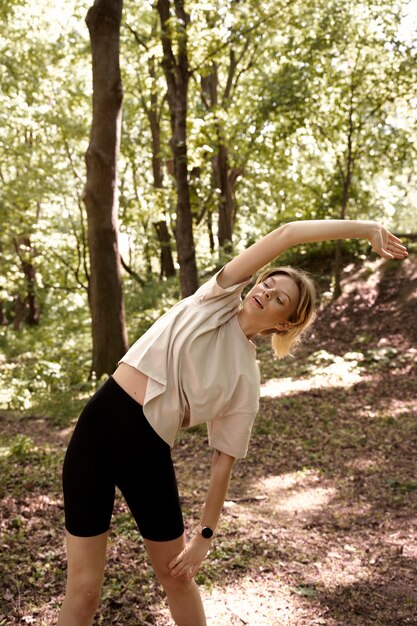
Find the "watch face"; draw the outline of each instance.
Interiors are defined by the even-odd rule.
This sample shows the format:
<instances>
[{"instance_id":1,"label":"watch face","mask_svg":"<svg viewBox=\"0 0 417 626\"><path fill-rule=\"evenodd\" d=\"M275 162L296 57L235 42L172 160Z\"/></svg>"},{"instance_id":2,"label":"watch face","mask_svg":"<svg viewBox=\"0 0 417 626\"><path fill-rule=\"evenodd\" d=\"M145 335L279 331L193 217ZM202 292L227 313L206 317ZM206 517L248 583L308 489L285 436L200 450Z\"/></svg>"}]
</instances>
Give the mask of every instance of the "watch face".
<instances>
[{"instance_id":1,"label":"watch face","mask_svg":"<svg viewBox=\"0 0 417 626\"><path fill-rule=\"evenodd\" d=\"M204 527L201 532L202 536L205 538L211 538L213 535L213 531L212 529L208 527Z\"/></svg>"}]
</instances>

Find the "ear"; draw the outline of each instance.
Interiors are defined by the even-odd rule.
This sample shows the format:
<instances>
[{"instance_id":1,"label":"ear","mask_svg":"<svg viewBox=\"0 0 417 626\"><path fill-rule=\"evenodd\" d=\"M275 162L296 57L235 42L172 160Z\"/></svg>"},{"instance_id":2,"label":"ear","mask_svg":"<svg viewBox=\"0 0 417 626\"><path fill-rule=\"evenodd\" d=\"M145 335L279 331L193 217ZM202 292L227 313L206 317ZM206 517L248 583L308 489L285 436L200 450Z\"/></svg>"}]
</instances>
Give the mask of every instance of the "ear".
<instances>
[{"instance_id":1,"label":"ear","mask_svg":"<svg viewBox=\"0 0 417 626\"><path fill-rule=\"evenodd\" d=\"M276 327L276 329L282 331L286 331L290 329L294 324L292 322L288 321L283 321L285 322L280 322Z\"/></svg>"}]
</instances>

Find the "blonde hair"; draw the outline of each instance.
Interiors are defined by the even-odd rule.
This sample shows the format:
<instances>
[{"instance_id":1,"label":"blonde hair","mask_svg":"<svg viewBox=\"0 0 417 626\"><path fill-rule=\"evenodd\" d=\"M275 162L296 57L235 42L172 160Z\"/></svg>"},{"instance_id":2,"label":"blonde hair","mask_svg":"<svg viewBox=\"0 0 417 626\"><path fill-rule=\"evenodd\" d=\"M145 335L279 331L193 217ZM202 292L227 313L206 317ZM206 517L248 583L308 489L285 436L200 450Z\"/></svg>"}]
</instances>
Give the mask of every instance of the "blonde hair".
<instances>
[{"instance_id":1,"label":"blonde hair","mask_svg":"<svg viewBox=\"0 0 417 626\"><path fill-rule=\"evenodd\" d=\"M256 284L263 282L269 277L276 275L282 275L287 276L292 279L297 286L299 291L299 300L296 308L290 316L288 320L293 325L287 330L282 330L270 329L260 334L272 335L272 346L276 356L280 358L290 355L292 350L301 339L303 335L314 320L314 315L317 299L317 290L314 282L307 273L302 270L286 266L269 269L262 273L256 280Z\"/></svg>"}]
</instances>

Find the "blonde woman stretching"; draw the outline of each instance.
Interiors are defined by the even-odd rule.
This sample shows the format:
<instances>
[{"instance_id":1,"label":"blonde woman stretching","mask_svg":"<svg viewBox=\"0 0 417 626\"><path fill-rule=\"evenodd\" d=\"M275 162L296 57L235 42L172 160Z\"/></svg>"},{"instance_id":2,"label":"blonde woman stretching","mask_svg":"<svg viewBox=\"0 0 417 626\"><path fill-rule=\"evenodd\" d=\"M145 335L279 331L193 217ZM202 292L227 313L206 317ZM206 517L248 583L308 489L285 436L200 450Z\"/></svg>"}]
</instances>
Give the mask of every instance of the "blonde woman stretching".
<instances>
[{"instance_id":1,"label":"blonde woman stretching","mask_svg":"<svg viewBox=\"0 0 417 626\"><path fill-rule=\"evenodd\" d=\"M290 222L273 231L233 259L191 296L179 302L157 321L126 353L115 372L90 400L79 418L64 461L63 476L68 566L67 590L58 621L59 626L91 626L98 605L104 572L107 541L116 485L120 488L136 521L154 570L166 593L173 618L177 626L204 626L206 622L203 607L194 577L209 549L221 513L235 458L246 456L252 426L258 409L260 379L252 339L258 333L270 333L276 354L281 357L287 354L311 321L315 303L315 289L309 278L300 271L286 267L265 271L241 303L240 294L252 275L292 246L303 243L350 238L366 238L378 254L386 258L403 258L408 254L398 239L376 222L338 220ZM170 451L179 429L207 421L209 444L214 449L209 486L199 525L187 542Z\"/></svg>"}]
</instances>

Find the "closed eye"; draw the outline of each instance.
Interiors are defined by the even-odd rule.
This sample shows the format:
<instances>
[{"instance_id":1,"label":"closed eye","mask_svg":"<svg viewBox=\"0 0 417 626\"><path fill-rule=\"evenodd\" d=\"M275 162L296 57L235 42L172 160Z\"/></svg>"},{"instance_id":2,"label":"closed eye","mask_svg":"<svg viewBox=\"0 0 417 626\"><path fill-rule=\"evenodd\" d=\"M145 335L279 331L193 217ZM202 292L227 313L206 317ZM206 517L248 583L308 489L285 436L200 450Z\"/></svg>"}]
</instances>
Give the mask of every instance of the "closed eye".
<instances>
[{"instance_id":1,"label":"closed eye","mask_svg":"<svg viewBox=\"0 0 417 626\"><path fill-rule=\"evenodd\" d=\"M277 299L276 297L277 302L281 305L283 305L283 301L277 296ZM266 282L263 282L263 285L267 288L269 289L270 287L268 283L268 282L264 281Z\"/></svg>"}]
</instances>

